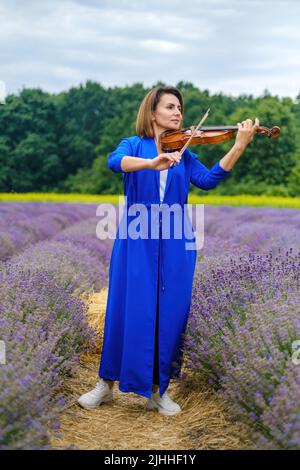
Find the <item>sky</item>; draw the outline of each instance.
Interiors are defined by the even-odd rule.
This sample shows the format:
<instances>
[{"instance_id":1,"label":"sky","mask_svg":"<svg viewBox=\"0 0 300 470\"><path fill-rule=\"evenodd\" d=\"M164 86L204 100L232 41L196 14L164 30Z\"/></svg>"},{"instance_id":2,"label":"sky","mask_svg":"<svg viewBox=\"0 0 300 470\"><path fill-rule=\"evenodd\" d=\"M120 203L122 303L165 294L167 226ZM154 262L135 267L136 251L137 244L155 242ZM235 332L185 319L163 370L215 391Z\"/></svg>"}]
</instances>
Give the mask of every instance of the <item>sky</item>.
<instances>
[{"instance_id":1,"label":"sky","mask_svg":"<svg viewBox=\"0 0 300 470\"><path fill-rule=\"evenodd\" d=\"M294 99L300 92L300 0L161 0L0 0L0 83L7 93L18 94L22 88L41 88L54 94L84 83L88 80L99 82L105 87L123 86L141 83L150 88L160 81L174 86L181 80L193 83L198 88L234 96L242 94L262 95L265 90L280 97L288 96Z\"/></svg>"}]
</instances>

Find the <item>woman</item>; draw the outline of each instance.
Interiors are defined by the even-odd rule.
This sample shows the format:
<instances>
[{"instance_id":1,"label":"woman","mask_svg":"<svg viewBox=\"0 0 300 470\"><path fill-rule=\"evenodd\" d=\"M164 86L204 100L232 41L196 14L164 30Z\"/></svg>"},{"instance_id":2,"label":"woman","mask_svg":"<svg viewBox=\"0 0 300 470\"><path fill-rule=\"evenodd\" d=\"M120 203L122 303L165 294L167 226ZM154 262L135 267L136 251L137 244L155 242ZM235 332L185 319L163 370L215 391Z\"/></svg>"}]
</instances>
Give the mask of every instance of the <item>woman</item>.
<instances>
[{"instance_id":1,"label":"woman","mask_svg":"<svg viewBox=\"0 0 300 470\"><path fill-rule=\"evenodd\" d=\"M109 155L108 166L112 171L123 174L125 201L125 208L113 247L110 264L108 298L106 312L102 353L99 370L100 380L94 389L78 398L80 405L87 408L93 408L113 399L112 389L115 380L119 380L119 389L124 392L132 392L148 398L147 409L157 410L166 415L174 415L182 409L166 392L171 378L179 377L183 352L181 348L189 313L196 258L196 250L185 249L187 240L185 233L178 239L174 234L174 219L168 218L170 229L169 238L163 237L164 211L169 211L173 203L182 209L187 202L190 182L201 189L208 190L215 187L230 174L232 168L252 139L259 122L256 118L254 126L250 118L239 124L235 142L230 151L210 169L198 161L196 154L186 149L181 156L179 152L163 153L159 145L159 136L166 130L178 130L182 128L183 110L183 98L178 88L161 86L153 89L147 94L140 105L136 125L136 136L122 139L116 150ZM157 228L158 237L129 237L128 230L130 223L134 222L136 213L133 208L143 213L144 228L150 229L151 223ZM121 237L119 228L123 227ZM153 213L153 206L158 209Z\"/></svg>"}]
</instances>

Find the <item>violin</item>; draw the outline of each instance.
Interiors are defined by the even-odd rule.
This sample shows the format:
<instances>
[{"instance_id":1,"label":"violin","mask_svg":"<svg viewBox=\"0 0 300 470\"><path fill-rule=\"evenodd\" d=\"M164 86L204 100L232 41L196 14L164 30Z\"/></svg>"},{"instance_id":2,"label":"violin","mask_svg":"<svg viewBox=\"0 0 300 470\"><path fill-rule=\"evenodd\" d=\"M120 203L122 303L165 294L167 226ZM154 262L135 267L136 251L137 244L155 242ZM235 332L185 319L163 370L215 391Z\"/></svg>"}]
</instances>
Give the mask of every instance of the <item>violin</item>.
<instances>
[{"instance_id":1,"label":"violin","mask_svg":"<svg viewBox=\"0 0 300 470\"><path fill-rule=\"evenodd\" d=\"M195 130L193 125L192 127L185 128L178 131L165 131L160 136L160 144L162 151L170 150L173 151L179 151L188 144L192 145L197 144L205 145L222 143L234 138L238 130L238 126L221 126L201 127L201 130ZM278 138L280 134L280 127L274 126L271 128L261 126L257 128L256 133L263 134L271 138Z\"/></svg>"}]
</instances>

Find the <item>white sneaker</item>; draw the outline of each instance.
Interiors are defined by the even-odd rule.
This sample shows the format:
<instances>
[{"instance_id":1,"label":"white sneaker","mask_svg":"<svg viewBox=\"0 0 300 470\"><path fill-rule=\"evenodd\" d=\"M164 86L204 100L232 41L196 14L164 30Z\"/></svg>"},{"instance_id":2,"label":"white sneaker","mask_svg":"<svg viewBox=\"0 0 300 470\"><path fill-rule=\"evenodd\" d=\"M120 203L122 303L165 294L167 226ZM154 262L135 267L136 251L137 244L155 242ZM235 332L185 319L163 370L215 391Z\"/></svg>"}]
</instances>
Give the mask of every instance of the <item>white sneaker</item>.
<instances>
[{"instance_id":1,"label":"white sneaker","mask_svg":"<svg viewBox=\"0 0 300 470\"><path fill-rule=\"evenodd\" d=\"M92 408L96 408L102 403L110 403L113 399L113 393L108 384L104 380L100 380L96 385L94 389L87 393L82 395L77 401L82 407L91 409Z\"/></svg>"},{"instance_id":2,"label":"white sneaker","mask_svg":"<svg viewBox=\"0 0 300 470\"><path fill-rule=\"evenodd\" d=\"M168 416L174 415L180 412L181 410L180 406L171 399L169 395L168 395L166 391L161 398L158 391L157 393L152 393L150 400L149 398L148 400L146 408L149 410L156 410L161 413Z\"/></svg>"}]
</instances>

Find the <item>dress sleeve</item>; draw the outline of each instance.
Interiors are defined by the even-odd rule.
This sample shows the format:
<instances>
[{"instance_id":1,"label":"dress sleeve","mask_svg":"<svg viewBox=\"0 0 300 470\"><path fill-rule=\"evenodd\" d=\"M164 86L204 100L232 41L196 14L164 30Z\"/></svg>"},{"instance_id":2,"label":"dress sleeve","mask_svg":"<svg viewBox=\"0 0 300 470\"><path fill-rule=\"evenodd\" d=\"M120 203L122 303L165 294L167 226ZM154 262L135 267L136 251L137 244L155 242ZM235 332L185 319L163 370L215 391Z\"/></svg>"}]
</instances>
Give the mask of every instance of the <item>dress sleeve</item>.
<instances>
[{"instance_id":1,"label":"dress sleeve","mask_svg":"<svg viewBox=\"0 0 300 470\"><path fill-rule=\"evenodd\" d=\"M224 179L233 171L231 170L225 170L220 166L219 162L215 163L211 169L209 169L202 163L198 160L198 156L192 152L189 152L191 159L191 173L190 180L192 184L201 189L206 190L213 189Z\"/></svg>"},{"instance_id":2,"label":"dress sleeve","mask_svg":"<svg viewBox=\"0 0 300 470\"><path fill-rule=\"evenodd\" d=\"M132 155L132 147L129 138L123 138L115 150L108 155L108 168L117 173L126 173L122 170L121 165L121 161L124 156L128 156Z\"/></svg>"}]
</instances>

